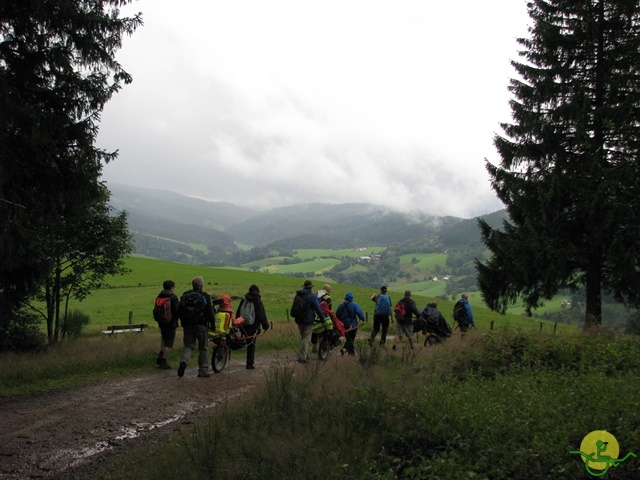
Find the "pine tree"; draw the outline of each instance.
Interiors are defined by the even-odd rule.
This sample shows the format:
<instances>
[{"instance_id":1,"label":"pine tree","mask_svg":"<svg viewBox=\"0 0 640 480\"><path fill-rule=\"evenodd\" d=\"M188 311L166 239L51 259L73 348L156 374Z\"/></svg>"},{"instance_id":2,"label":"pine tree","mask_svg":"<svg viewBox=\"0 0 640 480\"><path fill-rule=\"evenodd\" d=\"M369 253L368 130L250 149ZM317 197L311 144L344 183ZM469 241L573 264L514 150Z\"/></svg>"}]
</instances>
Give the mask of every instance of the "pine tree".
<instances>
[{"instance_id":1,"label":"pine tree","mask_svg":"<svg viewBox=\"0 0 640 480\"><path fill-rule=\"evenodd\" d=\"M528 38L519 38L521 62L511 62L521 78L511 79L509 90L515 95L511 105L513 123L502 124L504 136L496 135L494 143L501 158L499 167L486 161L493 188L506 207L509 217L501 229L493 229L483 221L479 222L483 240L492 253L491 260L477 263L479 285L488 307L501 312L521 299L528 310L539 306L561 289L586 289L586 327L601 322L601 296L603 291L630 306L640 305L640 244L635 237L640 234L637 212L640 205L640 165L638 157L640 146L640 3L636 0L532 0L528 5L531 22Z\"/></svg>"}]
</instances>

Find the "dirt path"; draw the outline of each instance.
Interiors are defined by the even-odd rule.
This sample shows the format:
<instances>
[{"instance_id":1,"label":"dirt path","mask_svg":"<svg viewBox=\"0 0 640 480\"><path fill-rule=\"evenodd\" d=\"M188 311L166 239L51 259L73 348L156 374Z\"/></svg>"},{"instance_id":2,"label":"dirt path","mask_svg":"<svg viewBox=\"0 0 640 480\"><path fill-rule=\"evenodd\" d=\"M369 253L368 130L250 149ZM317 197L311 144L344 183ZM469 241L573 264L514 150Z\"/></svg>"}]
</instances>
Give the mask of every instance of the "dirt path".
<instances>
[{"instance_id":1,"label":"dirt path","mask_svg":"<svg viewBox=\"0 0 640 480\"><path fill-rule=\"evenodd\" d=\"M38 478L82 478L80 472L106 457L123 455L130 449L190 423L198 416L234 397L250 390L263 381L271 366L280 362L291 363L296 359L293 354L258 355L255 370L246 370L243 355L236 355L222 372L205 379L197 377L197 368L190 366L182 379L178 377L175 370L154 370L149 373L58 392L11 399L0 399L0 479L12 480Z\"/></svg>"}]
</instances>

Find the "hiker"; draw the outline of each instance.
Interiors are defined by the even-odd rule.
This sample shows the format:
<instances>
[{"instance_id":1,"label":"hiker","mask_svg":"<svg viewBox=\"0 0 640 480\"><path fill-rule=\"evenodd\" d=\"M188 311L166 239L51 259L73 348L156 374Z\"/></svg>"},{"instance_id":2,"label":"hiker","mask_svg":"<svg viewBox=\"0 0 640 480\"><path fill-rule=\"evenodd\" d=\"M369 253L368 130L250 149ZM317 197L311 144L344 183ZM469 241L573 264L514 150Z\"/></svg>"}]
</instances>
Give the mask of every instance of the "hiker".
<instances>
[{"instance_id":1,"label":"hiker","mask_svg":"<svg viewBox=\"0 0 640 480\"><path fill-rule=\"evenodd\" d=\"M261 299L259 287L253 283L242 299L236 312L236 317L243 317L244 321L242 325L244 332L247 337L255 337L248 340L247 344L246 369L254 369L255 352L257 339L256 335L260 333L260 326L266 332L269 328L269 324L264 306Z\"/></svg>"},{"instance_id":2,"label":"hiker","mask_svg":"<svg viewBox=\"0 0 640 480\"><path fill-rule=\"evenodd\" d=\"M330 296L331 288L330 284L325 284L322 289L318 290L316 295L321 305L323 301L326 303L328 310L331 310L331 303L332 301ZM317 353L318 334L312 332L311 340L312 348L312 352Z\"/></svg>"},{"instance_id":3,"label":"hiker","mask_svg":"<svg viewBox=\"0 0 640 480\"><path fill-rule=\"evenodd\" d=\"M396 343L406 336L408 340L410 348L414 350L413 337L413 325L412 316L414 315L420 319L420 312L417 307L415 302L411 297L411 290L406 290L402 299L398 301L393 311L397 311L399 305L402 304L404 308L404 314L399 317L396 317L396 335L393 343L392 350L396 350Z\"/></svg>"},{"instance_id":4,"label":"hiker","mask_svg":"<svg viewBox=\"0 0 640 480\"><path fill-rule=\"evenodd\" d=\"M380 346L384 346L390 322L391 310L391 300L387 293L387 287L384 285L380 287L380 293L372 296L372 299L375 303L375 307L373 319L373 329L369 341L369 345L372 345L376 337L381 328Z\"/></svg>"},{"instance_id":5,"label":"hiker","mask_svg":"<svg viewBox=\"0 0 640 480\"><path fill-rule=\"evenodd\" d=\"M157 357L156 363L160 369L172 369L167 361L169 350L173 348L178 324L178 311L179 299L174 292L175 288L175 282L171 280L167 280L163 282L163 289L156 298L154 311L153 309L154 318L158 323L161 334L160 350ZM162 299L168 299L169 304L169 308L159 305L159 302L163 302Z\"/></svg>"},{"instance_id":6,"label":"hiker","mask_svg":"<svg viewBox=\"0 0 640 480\"><path fill-rule=\"evenodd\" d=\"M303 285L302 289L297 291L291 311L299 330L301 338L301 347L298 356L298 362L305 363L309 361L308 346L312 336L314 319L317 314L320 319L325 319L325 316L321 309L317 296L312 291L313 285L310 280L306 280ZM300 309L294 309L298 300L300 300L301 305Z\"/></svg>"},{"instance_id":7,"label":"hiker","mask_svg":"<svg viewBox=\"0 0 640 480\"><path fill-rule=\"evenodd\" d=\"M422 330L432 334L436 336L439 340L452 336L452 331L441 312L437 308L437 302L433 301L428 303L427 303L421 313L420 321L425 323L419 326L417 320L414 329L414 333L418 330Z\"/></svg>"},{"instance_id":8,"label":"hiker","mask_svg":"<svg viewBox=\"0 0 640 480\"><path fill-rule=\"evenodd\" d=\"M203 290L204 281L200 275L192 279L192 289L184 292L180 299L179 308L179 316L183 329L183 337L184 348L178 372L179 377L183 376L197 342L199 351L198 360L198 377L203 378L210 377L208 357L208 326L215 326L215 320L211 296Z\"/></svg>"},{"instance_id":9,"label":"hiker","mask_svg":"<svg viewBox=\"0 0 640 480\"><path fill-rule=\"evenodd\" d=\"M472 310L468 301L468 292L463 292L460 299L456 303L454 307L454 320L457 322L461 332L466 333L470 327L475 328L475 324Z\"/></svg>"},{"instance_id":10,"label":"hiker","mask_svg":"<svg viewBox=\"0 0 640 480\"><path fill-rule=\"evenodd\" d=\"M354 301L353 292L349 291L345 294L344 300L338 307L336 311L336 315L343 323L346 331L345 336L346 340L345 347L341 350L341 354L355 355L355 341L359 324L359 320L365 322L365 317L361 307Z\"/></svg>"}]
</instances>

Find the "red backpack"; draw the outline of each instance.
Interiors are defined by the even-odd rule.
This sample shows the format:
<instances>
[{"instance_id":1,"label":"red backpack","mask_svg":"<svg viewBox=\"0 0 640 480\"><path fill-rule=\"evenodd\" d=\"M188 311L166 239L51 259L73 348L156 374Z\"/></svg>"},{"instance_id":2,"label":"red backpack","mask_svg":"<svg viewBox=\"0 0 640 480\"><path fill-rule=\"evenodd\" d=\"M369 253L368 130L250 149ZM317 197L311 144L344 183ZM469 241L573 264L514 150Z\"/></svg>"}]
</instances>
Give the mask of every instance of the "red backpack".
<instances>
[{"instance_id":1,"label":"red backpack","mask_svg":"<svg viewBox=\"0 0 640 480\"><path fill-rule=\"evenodd\" d=\"M170 323L173 319L171 309L171 297L157 297L155 301L155 305L153 311L153 316L156 321L161 324L166 324Z\"/></svg>"},{"instance_id":2,"label":"red backpack","mask_svg":"<svg viewBox=\"0 0 640 480\"><path fill-rule=\"evenodd\" d=\"M405 306L404 302L400 302L394 307L393 311L395 318L397 322L404 323L405 321L405 317L406 313Z\"/></svg>"}]
</instances>

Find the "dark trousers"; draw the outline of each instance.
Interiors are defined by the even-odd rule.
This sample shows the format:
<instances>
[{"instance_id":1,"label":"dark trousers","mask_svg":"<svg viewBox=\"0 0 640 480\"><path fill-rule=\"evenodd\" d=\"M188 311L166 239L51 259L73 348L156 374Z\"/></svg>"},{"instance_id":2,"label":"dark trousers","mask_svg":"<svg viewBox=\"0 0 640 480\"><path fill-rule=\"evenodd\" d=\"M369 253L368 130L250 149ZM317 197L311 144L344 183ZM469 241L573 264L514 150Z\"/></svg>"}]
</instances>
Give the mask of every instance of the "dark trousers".
<instances>
[{"instance_id":1,"label":"dark trousers","mask_svg":"<svg viewBox=\"0 0 640 480\"><path fill-rule=\"evenodd\" d=\"M247 352L246 359L246 366L253 366L255 360L256 342L257 338L253 338L247 341L246 352ZM244 329L247 336L251 336L256 334L258 329L256 325L249 326L245 326Z\"/></svg>"},{"instance_id":2,"label":"dark trousers","mask_svg":"<svg viewBox=\"0 0 640 480\"><path fill-rule=\"evenodd\" d=\"M346 338L345 347L347 353L351 354L355 354L354 342L356 337L357 332L357 328L347 332L345 338Z\"/></svg>"},{"instance_id":3,"label":"dark trousers","mask_svg":"<svg viewBox=\"0 0 640 480\"><path fill-rule=\"evenodd\" d=\"M371 334L371 343L374 341L376 336L381 329L380 345L384 345L386 341L386 338L390 322L389 315L374 314L373 319L373 328Z\"/></svg>"}]
</instances>

